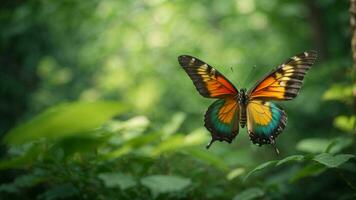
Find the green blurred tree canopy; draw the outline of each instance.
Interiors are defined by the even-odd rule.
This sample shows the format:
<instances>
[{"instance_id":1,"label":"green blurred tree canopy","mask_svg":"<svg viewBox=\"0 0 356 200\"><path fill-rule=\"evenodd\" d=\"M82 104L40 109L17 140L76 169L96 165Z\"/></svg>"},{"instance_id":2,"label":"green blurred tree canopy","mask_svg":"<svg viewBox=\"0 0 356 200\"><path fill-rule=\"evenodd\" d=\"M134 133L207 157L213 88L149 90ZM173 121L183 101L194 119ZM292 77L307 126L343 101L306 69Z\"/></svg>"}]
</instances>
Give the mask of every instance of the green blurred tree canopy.
<instances>
[{"instance_id":1,"label":"green blurred tree canopy","mask_svg":"<svg viewBox=\"0 0 356 200\"><path fill-rule=\"evenodd\" d=\"M355 93L352 70L349 2L334 0L273 0L265 1L249 0L209 1L167 0L117 1L109 0L65 1L45 0L13 1L5 0L0 7L0 115L1 158L0 163L0 199L212 199L354 199L356 194L355 158L355 114L352 109ZM288 58L306 50L318 50L319 59L306 76L300 95L293 101L281 103L288 115L287 128L276 140L282 154L277 158L271 146L256 147L249 141L246 130L242 128L232 144L216 143L208 150L204 149L211 137L203 124L204 113L213 101L200 97L189 78L177 63L177 56L184 54L193 55L209 63L225 75L239 88L249 88L265 74Z\"/></svg>"}]
</instances>

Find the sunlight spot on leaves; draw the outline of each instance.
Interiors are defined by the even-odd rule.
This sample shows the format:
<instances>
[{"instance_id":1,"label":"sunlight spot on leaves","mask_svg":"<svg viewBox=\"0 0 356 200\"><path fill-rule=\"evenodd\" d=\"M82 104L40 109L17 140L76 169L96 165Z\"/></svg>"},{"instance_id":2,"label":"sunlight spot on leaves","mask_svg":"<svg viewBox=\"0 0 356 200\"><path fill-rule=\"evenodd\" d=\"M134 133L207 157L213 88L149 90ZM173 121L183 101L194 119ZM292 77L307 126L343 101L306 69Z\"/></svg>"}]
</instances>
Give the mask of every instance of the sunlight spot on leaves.
<instances>
[{"instance_id":1,"label":"sunlight spot on leaves","mask_svg":"<svg viewBox=\"0 0 356 200\"><path fill-rule=\"evenodd\" d=\"M252 13L255 9L255 1L253 0L237 0L235 1L236 5L236 9L242 14L247 14Z\"/></svg>"},{"instance_id":2,"label":"sunlight spot on leaves","mask_svg":"<svg viewBox=\"0 0 356 200\"><path fill-rule=\"evenodd\" d=\"M356 117L356 116L339 116L335 118L333 123L334 127L335 127L345 132L351 133L353 130L355 134Z\"/></svg>"},{"instance_id":3,"label":"sunlight spot on leaves","mask_svg":"<svg viewBox=\"0 0 356 200\"><path fill-rule=\"evenodd\" d=\"M199 128L190 133L185 136L184 140L184 144L187 146L200 145L204 143L207 140L208 136L206 133L206 130L203 128Z\"/></svg>"},{"instance_id":4,"label":"sunlight spot on leaves","mask_svg":"<svg viewBox=\"0 0 356 200\"><path fill-rule=\"evenodd\" d=\"M162 87L156 80L152 79L149 79L145 80L134 89L133 88L132 93L128 93L127 100L133 104L138 110L143 111L147 111L154 108L157 103L160 99L162 92Z\"/></svg>"},{"instance_id":5,"label":"sunlight spot on leaves","mask_svg":"<svg viewBox=\"0 0 356 200\"><path fill-rule=\"evenodd\" d=\"M226 177L228 179L226 180L231 180L235 179L235 178L240 176L245 173L245 169L243 168L236 168L234 169L228 173Z\"/></svg>"},{"instance_id":6,"label":"sunlight spot on leaves","mask_svg":"<svg viewBox=\"0 0 356 200\"><path fill-rule=\"evenodd\" d=\"M343 85L337 84L335 84L324 93L323 98L325 100L339 100L343 101L348 99L352 97L352 86Z\"/></svg>"}]
</instances>

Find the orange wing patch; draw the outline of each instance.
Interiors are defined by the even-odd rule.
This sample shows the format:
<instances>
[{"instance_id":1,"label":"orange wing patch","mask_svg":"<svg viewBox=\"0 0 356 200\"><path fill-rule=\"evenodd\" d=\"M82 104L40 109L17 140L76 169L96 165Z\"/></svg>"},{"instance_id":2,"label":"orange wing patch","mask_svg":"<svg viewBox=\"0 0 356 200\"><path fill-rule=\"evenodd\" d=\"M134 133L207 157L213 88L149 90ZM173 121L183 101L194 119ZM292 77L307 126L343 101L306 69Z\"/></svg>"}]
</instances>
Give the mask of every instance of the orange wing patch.
<instances>
[{"instance_id":1,"label":"orange wing patch","mask_svg":"<svg viewBox=\"0 0 356 200\"><path fill-rule=\"evenodd\" d=\"M262 81L258 82L254 88L249 92L250 96L250 100L254 99L269 100L289 100L295 98L298 94L302 85L304 77L306 73L311 67L314 63L317 57L316 52L312 51L308 51L310 52L305 52L291 58L283 64L278 67L265 77Z\"/></svg>"},{"instance_id":2,"label":"orange wing patch","mask_svg":"<svg viewBox=\"0 0 356 200\"><path fill-rule=\"evenodd\" d=\"M214 102L208 109L205 115L205 127L210 131L212 138L211 142L208 144L207 148L209 148L212 143L217 140L222 141L226 141L230 143L235 138L238 133L239 129L239 105L237 101L232 98L227 98L225 99L220 99Z\"/></svg>"},{"instance_id":3,"label":"orange wing patch","mask_svg":"<svg viewBox=\"0 0 356 200\"><path fill-rule=\"evenodd\" d=\"M219 72L215 69L209 65L198 59L191 56L183 55L184 56L179 56L178 60L180 64L187 73L192 80L198 91L202 96L209 98L224 98L231 95L233 96L238 93L236 89L230 81L229 81Z\"/></svg>"},{"instance_id":4,"label":"orange wing patch","mask_svg":"<svg viewBox=\"0 0 356 200\"><path fill-rule=\"evenodd\" d=\"M227 98L226 100L225 98L225 102L224 104L220 109L218 113L218 118L221 122L226 124L231 123L236 114L236 110L238 106L238 104L235 100L231 98Z\"/></svg>"},{"instance_id":5,"label":"orange wing patch","mask_svg":"<svg viewBox=\"0 0 356 200\"><path fill-rule=\"evenodd\" d=\"M271 122L272 118L272 114L269 105L270 107L270 103L269 102L265 102L263 105L261 102L256 103L255 101L251 101L253 102L249 103L247 109L249 110L248 115L248 123L250 123L249 126L247 127L252 127L252 125L251 123L256 123L260 125L265 126L269 124Z\"/></svg>"}]
</instances>

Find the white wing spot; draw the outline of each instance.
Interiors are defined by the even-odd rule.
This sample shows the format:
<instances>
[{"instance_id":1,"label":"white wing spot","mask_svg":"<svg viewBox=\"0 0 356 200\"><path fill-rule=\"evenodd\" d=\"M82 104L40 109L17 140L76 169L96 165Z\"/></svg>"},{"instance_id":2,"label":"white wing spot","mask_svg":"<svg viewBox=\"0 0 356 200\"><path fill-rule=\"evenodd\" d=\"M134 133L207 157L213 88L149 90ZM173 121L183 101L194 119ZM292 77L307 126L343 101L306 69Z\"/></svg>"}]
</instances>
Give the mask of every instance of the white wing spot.
<instances>
[{"instance_id":1,"label":"white wing spot","mask_svg":"<svg viewBox=\"0 0 356 200\"><path fill-rule=\"evenodd\" d=\"M191 65L195 62L195 58L192 58L189 63L189 65Z\"/></svg>"}]
</instances>

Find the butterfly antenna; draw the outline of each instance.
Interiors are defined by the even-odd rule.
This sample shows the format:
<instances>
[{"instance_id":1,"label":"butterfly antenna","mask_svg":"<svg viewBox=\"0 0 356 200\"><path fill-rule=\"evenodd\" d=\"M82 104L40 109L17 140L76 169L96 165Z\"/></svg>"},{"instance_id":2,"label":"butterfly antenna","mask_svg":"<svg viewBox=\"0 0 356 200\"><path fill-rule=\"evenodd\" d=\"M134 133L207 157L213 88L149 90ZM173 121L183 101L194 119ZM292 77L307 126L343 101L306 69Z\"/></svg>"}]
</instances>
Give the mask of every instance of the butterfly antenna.
<instances>
[{"instance_id":1,"label":"butterfly antenna","mask_svg":"<svg viewBox=\"0 0 356 200\"><path fill-rule=\"evenodd\" d=\"M252 67L252 70L251 68L248 74L248 77L247 75L244 81L243 82L244 87L245 86L247 81L250 80L253 74L252 72L258 67L255 65Z\"/></svg>"},{"instance_id":2,"label":"butterfly antenna","mask_svg":"<svg viewBox=\"0 0 356 200\"><path fill-rule=\"evenodd\" d=\"M274 148L277 155L277 157L280 153L278 149L275 144L275 140L272 138L270 138L270 143L273 147Z\"/></svg>"}]
</instances>

